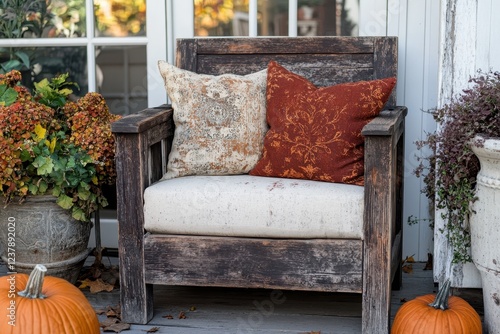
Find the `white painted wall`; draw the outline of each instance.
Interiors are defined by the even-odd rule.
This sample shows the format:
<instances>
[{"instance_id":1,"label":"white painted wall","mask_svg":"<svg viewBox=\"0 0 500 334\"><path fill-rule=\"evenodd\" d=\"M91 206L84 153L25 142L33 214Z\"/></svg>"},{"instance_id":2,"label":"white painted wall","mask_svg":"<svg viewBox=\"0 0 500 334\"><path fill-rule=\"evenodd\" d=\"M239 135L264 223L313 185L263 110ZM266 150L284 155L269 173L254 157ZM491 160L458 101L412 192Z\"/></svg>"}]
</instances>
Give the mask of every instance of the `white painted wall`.
<instances>
[{"instance_id":1,"label":"white painted wall","mask_svg":"<svg viewBox=\"0 0 500 334\"><path fill-rule=\"evenodd\" d=\"M475 1L463 0L441 0L442 11L441 20L441 40L446 41L441 47L439 94L439 106L442 106L468 86L468 79L480 69L486 71L490 69L500 71L500 47L497 42L500 31L500 21L497 16L500 11L500 0L479 0ZM480 274L472 263L465 264L451 265L452 251L449 247L445 236L438 230L443 228L445 223L440 217L439 213L436 213L435 250L434 275L436 281L441 282L446 278L451 276L453 287L477 288L481 286Z\"/></svg>"},{"instance_id":2,"label":"white painted wall","mask_svg":"<svg viewBox=\"0 0 500 334\"><path fill-rule=\"evenodd\" d=\"M423 182L412 173L417 164L416 156L423 153L416 149L415 142L425 137L425 133L435 129L435 124L431 116L424 111L436 107L438 94L439 36L439 27L440 7L439 2L432 0L361 0L360 35L383 35L398 36L398 75L397 98L398 104L407 106L409 111L406 120L404 207L403 216L405 221L403 239L403 257L413 255L417 261L427 261L427 253L433 253L433 232L427 220L411 226L405 223L409 215L422 219L428 219L432 214L429 209L429 202L421 192Z\"/></svg>"}]
</instances>

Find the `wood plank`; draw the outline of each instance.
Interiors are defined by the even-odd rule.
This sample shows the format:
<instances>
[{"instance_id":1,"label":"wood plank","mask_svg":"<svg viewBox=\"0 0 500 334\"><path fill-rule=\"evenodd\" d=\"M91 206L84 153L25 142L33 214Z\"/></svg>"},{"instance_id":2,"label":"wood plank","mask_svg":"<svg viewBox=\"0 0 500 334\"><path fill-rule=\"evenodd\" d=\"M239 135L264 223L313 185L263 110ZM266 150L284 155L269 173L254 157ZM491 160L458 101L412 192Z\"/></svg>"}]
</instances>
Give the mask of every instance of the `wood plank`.
<instances>
[{"instance_id":1,"label":"wood plank","mask_svg":"<svg viewBox=\"0 0 500 334\"><path fill-rule=\"evenodd\" d=\"M363 312L362 321L363 333L389 333L389 324L391 280L392 233L391 229L395 216L395 178L396 172L395 143L392 137L374 136L367 136L365 143L365 207L370 209L364 210L364 229L363 276Z\"/></svg>"},{"instance_id":2,"label":"wood plank","mask_svg":"<svg viewBox=\"0 0 500 334\"><path fill-rule=\"evenodd\" d=\"M384 110L373 120L365 126L362 130L361 134L364 136L389 136L394 135L397 141L404 130L404 118L407 113L407 107L391 107L385 110Z\"/></svg>"},{"instance_id":3,"label":"wood plank","mask_svg":"<svg viewBox=\"0 0 500 334\"><path fill-rule=\"evenodd\" d=\"M116 121L111 124L111 128L113 133L140 133L152 127L162 123L167 123L172 117L173 110L170 105L163 105L158 107L145 109L138 113L126 116Z\"/></svg>"},{"instance_id":4,"label":"wood plank","mask_svg":"<svg viewBox=\"0 0 500 334\"><path fill-rule=\"evenodd\" d=\"M243 75L262 70L267 68L269 61L274 60L289 70L300 75L305 77L319 87L323 87L341 83L373 79L373 56L364 54L359 55L358 59L352 60L341 57L333 58L322 55L315 56L297 55L290 54L286 55L257 54L253 57L237 55L233 57L223 56L210 56L200 55L198 58L198 73L217 75L228 73Z\"/></svg>"},{"instance_id":5,"label":"wood plank","mask_svg":"<svg viewBox=\"0 0 500 334\"><path fill-rule=\"evenodd\" d=\"M258 70L263 69L262 66L266 66L271 60L277 61L282 65L286 67L304 67L309 69L320 68L327 70L331 67L339 69L342 68L367 68L373 70L373 54L338 54L334 53L324 54L319 53L305 54L283 54L262 53L250 55L204 55L202 54L198 56L197 73L215 74L226 73L235 73L231 71L240 69L241 67L249 73ZM245 67L251 68L247 71ZM230 71L224 72L226 69Z\"/></svg>"},{"instance_id":6,"label":"wood plank","mask_svg":"<svg viewBox=\"0 0 500 334\"><path fill-rule=\"evenodd\" d=\"M366 37L362 38L350 37L325 36L323 37L263 37L250 39L248 38L236 38L196 39L198 54L243 54L266 53L286 54L289 53L302 53L306 54L315 53L331 53L334 51L345 53L373 53L373 45L377 37Z\"/></svg>"},{"instance_id":7,"label":"wood plank","mask_svg":"<svg viewBox=\"0 0 500 334\"><path fill-rule=\"evenodd\" d=\"M153 308L152 285L146 285L143 269L144 265L144 254L143 239L144 229L143 194L145 188L148 184L149 177L147 169L149 165L148 160L148 148L143 144L147 141L144 134L122 134L116 136L117 204L117 215L119 226L119 237L118 242L120 257L120 274L122 319L127 322L146 323L153 317Z\"/></svg>"},{"instance_id":8,"label":"wood plank","mask_svg":"<svg viewBox=\"0 0 500 334\"><path fill-rule=\"evenodd\" d=\"M148 234L145 239L146 282L155 284L215 286L328 291L361 292L361 260L362 244L361 240L344 240L322 239L301 240L265 239L219 237L158 235Z\"/></svg>"},{"instance_id":9,"label":"wood plank","mask_svg":"<svg viewBox=\"0 0 500 334\"><path fill-rule=\"evenodd\" d=\"M165 139L173 137L174 131L174 127L173 122L170 118L168 122L158 124L149 128L147 132L143 132L147 135L144 136L145 141L144 145L148 147L158 143Z\"/></svg>"},{"instance_id":10,"label":"wood plank","mask_svg":"<svg viewBox=\"0 0 500 334\"><path fill-rule=\"evenodd\" d=\"M396 274L399 269L401 261L402 261L401 257L402 243L402 232L400 231L396 236L394 239L392 246L391 265L391 281L393 281ZM399 287L396 288L399 289Z\"/></svg>"},{"instance_id":11,"label":"wood plank","mask_svg":"<svg viewBox=\"0 0 500 334\"><path fill-rule=\"evenodd\" d=\"M396 268L395 276L391 276L393 280L392 285L392 289L397 290L401 289L403 272L402 269L403 247L403 225L405 221L403 216L404 206L404 191L405 169L405 120L404 117L400 126L401 130L401 134L396 136L400 139L399 140L396 145L396 166L395 187L396 185L395 194L396 198L395 209L395 219L393 227L393 235L397 234L393 241L393 253L392 268ZM399 235L399 245L396 244L396 239Z\"/></svg>"},{"instance_id":12,"label":"wood plank","mask_svg":"<svg viewBox=\"0 0 500 334\"><path fill-rule=\"evenodd\" d=\"M198 44L195 39L178 39L176 47L177 52L176 53L176 66L196 73L197 66L198 54Z\"/></svg>"},{"instance_id":13,"label":"wood plank","mask_svg":"<svg viewBox=\"0 0 500 334\"><path fill-rule=\"evenodd\" d=\"M374 78L380 79L390 77L397 77L397 50L397 37L388 37L386 38L380 38L375 40L374 45ZM396 106L396 89L394 89L387 103L388 106Z\"/></svg>"}]
</instances>

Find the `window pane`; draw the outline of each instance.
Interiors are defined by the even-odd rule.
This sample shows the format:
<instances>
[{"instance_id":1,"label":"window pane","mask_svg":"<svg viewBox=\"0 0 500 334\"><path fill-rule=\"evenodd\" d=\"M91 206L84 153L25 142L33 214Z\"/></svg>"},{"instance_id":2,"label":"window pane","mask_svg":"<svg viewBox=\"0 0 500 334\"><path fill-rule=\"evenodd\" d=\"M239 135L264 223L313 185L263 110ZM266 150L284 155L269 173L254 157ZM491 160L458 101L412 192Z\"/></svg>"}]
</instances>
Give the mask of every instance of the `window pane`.
<instances>
[{"instance_id":1,"label":"window pane","mask_svg":"<svg viewBox=\"0 0 500 334\"><path fill-rule=\"evenodd\" d=\"M297 36L329 36L333 35L352 36L358 36L359 6L359 0L299 0L297 12ZM194 16L195 36L248 36L248 6L249 0L194 0L195 9ZM257 0L258 10L258 36L288 36L288 22L289 0Z\"/></svg>"},{"instance_id":2,"label":"window pane","mask_svg":"<svg viewBox=\"0 0 500 334\"><path fill-rule=\"evenodd\" d=\"M134 113L147 107L147 65L146 46L122 46L110 47L106 47L100 47L96 49L96 76L98 92L102 94L106 101L112 113L124 115Z\"/></svg>"},{"instance_id":3,"label":"window pane","mask_svg":"<svg viewBox=\"0 0 500 334\"><path fill-rule=\"evenodd\" d=\"M52 1L40 0L4 0L0 2L0 38L10 38L63 37L79 37L85 35L85 0L56 0Z\"/></svg>"},{"instance_id":4,"label":"window pane","mask_svg":"<svg viewBox=\"0 0 500 334\"><path fill-rule=\"evenodd\" d=\"M87 62L86 47L40 47L36 48L25 47L21 48L0 48L0 72L16 69L22 72L23 80L23 85L32 90L34 86L33 83L41 81L44 78L52 78L58 74L69 73L68 81L75 82L79 85L80 89L75 89L73 93L77 96L82 96L87 93L88 89L87 76Z\"/></svg>"},{"instance_id":5,"label":"window pane","mask_svg":"<svg viewBox=\"0 0 500 334\"><path fill-rule=\"evenodd\" d=\"M258 36L288 36L288 13L289 9L288 0L258 0Z\"/></svg>"},{"instance_id":6,"label":"window pane","mask_svg":"<svg viewBox=\"0 0 500 334\"><path fill-rule=\"evenodd\" d=\"M138 36L145 36L146 32L146 0L94 0L94 7L96 26L95 36L100 37L115 37Z\"/></svg>"},{"instance_id":7,"label":"window pane","mask_svg":"<svg viewBox=\"0 0 500 334\"><path fill-rule=\"evenodd\" d=\"M194 26L195 36L248 36L248 8L249 0L194 0Z\"/></svg>"},{"instance_id":8,"label":"window pane","mask_svg":"<svg viewBox=\"0 0 500 334\"><path fill-rule=\"evenodd\" d=\"M359 27L359 0L321 0L319 1L299 1L298 24L298 33L304 35L335 36L357 36ZM301 2L305 3L310 2L301 8Z\"/></svg>"},{"instance_id":9,"label":"window pane","mask_svg":"<svg viewBox=\"0 0 500 334\"><path fill-rule=\"evenodd\" d=\"M299 0L297 14L297 36L354 36L358 35L358 26L359 0ZM262 36L288 36L288 0L258 0L258 33Z\"/></svg>"}]
</instances>

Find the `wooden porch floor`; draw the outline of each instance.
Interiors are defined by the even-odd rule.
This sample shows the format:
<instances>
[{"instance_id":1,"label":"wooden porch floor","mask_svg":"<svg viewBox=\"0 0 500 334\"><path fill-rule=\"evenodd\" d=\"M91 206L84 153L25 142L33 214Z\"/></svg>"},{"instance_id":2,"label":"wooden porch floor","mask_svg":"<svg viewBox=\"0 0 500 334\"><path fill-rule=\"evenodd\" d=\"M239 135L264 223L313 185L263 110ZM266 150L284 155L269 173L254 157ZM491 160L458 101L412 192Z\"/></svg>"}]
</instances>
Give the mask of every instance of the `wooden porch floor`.
<instances>
[{"instance_id":1,"label":"wooden porch floor","mask_svg":"<svg viewBox=\"0 0 500 334\"><path fill-rule=\"evenodd\" d=\"M146 325L133 325L122 333L138 334L151 333L190 334L251 333L336 334L361 333L361 296L356 294L318 293L291 291L276 292L271 298L271 290L188 287L176 287L154 286L155 301L154 318ZM413 263L413 273L405 273L403 279L403 288L399 291L392 291L392 319L404 300L410 300L419 295L436 292L430 270L423 270L425 263ZM119 303L119 290L91 294L86 288L84 292L95 310L105 309L109 306L116 307ZM477 294L464 294L482 317L482 302ZM6 275L5 266L0 266L0 276ZM107 257L108 263L117 263L117 258ZM106 315L99 315L100 322L106 320ZM94 260L89 259L89 264Z\"/></svg>"}]
</instances>

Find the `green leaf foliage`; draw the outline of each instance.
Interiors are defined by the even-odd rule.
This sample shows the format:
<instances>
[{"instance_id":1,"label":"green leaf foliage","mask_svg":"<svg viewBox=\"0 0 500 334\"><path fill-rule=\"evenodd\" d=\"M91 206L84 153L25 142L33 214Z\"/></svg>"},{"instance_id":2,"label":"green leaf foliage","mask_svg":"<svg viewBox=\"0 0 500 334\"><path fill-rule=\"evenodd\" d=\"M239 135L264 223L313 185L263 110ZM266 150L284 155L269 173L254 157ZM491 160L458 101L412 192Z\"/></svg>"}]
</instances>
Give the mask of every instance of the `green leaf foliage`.
<instances>
[{"instance_id":1,"label":"green leaf foliage","mask_svg":"<svg viewBox=\"0 0 500 334\"><path fill-rule=\"evenodd\" d=\"M73 206L73 202L72 198L64 194L60 194L57 199L56 202L58 205L65 209L69 209Z\"/></svg>"},{"instance_id":2,"label":"green leaf foliage","mask_svg":"<svg viewBox=\"0 0 500 334\"><path fill-rule=\"evenodd\" d=\"M37 168L37 175L45 175L49 174L53 171L54 165L54 164L51 157L39 156L33 161L33 166Z\"/></svg>"},{"instance_id":3,"label":"green leaf foliage","mask_svg":"<svg viewBox=\"0 0 500 334\"><path fill-rule=\"evenodd\" d=\"M37 83L34 83L35 89L35 95L40 102L55 109L63 107L66 103L68 94L69 95L74 91L68 87L79 87L76 83L66 81L69 75L67 72L66 74L62 74L50 80L46 79L46 78Z\"/></svg>"},{"instance_id":4,"label":"green leaf foliage","mask_svg":"<svg viewBox=\"0 0 500 334\"><path fill-rule=\"evenodd\" d=\"M0 106L9 106L15 102L17 98L18 94L14 89L4 84L0 84Z\"/></svg>"},{"instance_id":5,"label":"green leaf foliage","mask_svg":"<svg viewBox=\"0 0 500 334\"><path fill-rule=\"evenodd\" d=\"M72 213L72 217L76 219L77 220L84 221L86 220L86 216L84 211L80 208L76 207L73 207Z\"/></svg>"}]
</instances>

